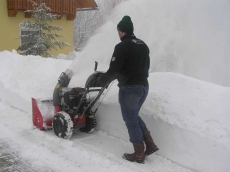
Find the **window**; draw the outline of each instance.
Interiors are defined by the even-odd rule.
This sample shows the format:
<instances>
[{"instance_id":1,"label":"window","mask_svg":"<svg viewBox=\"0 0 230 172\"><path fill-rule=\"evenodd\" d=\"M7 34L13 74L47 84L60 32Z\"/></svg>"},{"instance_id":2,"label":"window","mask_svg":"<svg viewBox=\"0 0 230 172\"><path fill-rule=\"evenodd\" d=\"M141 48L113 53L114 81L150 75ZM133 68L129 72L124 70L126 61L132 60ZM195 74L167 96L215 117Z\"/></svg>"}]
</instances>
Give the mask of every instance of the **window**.
<instances>
[{"instance_id":1,"label":"window","mask_svg":"<svg viewBox=\"0 0 230 172\"><path fill-rule=\"evenodd\" d=\"M33 34L34 33L38 31L34 29L32 29L26 28L22 26L18 26L20 27L20 36L25 35ZM28 38L22 37L20 42L20 46L21 45L28 42L33 42L37 41L33 38Z\"/></svg>"}]
</instances>

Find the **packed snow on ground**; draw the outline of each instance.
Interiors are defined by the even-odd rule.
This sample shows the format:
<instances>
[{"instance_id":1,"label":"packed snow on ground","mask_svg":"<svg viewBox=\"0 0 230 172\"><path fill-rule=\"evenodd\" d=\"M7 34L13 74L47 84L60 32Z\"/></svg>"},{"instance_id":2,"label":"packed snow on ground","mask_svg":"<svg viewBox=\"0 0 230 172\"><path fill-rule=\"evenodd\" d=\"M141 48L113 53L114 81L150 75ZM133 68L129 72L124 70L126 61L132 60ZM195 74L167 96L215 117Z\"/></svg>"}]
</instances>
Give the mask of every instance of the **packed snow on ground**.
<instances>
[{"instance_id":1,"label":"packed snow on ground","mask_svg":"<svg viewBox=\"0 0 230 172\"><path fill-rule=\"evenodd\" d=\"M230 115L230 93L229 80L229 51L226 47L229 43L229 22L225 22L229 16L229 2L224 0L207 2L203 0L199 1L185 1L179 0L171 2L164 0L145 1L134 0L123 2L117 7L104 25L97 31L83 51L79 54L71 53L69 60L63 60L63 54L57 59L45 59L38 56L23 56L6 51L0 52L0 119L1 141L5 142L25 160L40 171L101 171L127 171L182 172L196 171L203 172L226 172L230 171L229 161L230 157ZM118 91L117 80L112 84L97 112L97 131L92 134L80 133L77 129L69 140L64 140L56 137L52 130L43 132L33 127L32 123L31 102L31 97L40 98L47 98L52 97L53 91L58 79L59 75L67 69L73 70L74 74L69 87L84 86L86 79L93 72L95 60L99 62L98 70L103 71L107 69L114 47L119 41L116 31L116 25L125 14L130 15L134 21L135 33L138 37L143 39L150 47L152 61L149 79L150 88L148 96L140 112L160 150L154 155L147 158L144 165L125 161L121 157L124 152L133 152L132 146L129 142L127 130L122 119L117 95Z\"/></svg>"}]
</instances>

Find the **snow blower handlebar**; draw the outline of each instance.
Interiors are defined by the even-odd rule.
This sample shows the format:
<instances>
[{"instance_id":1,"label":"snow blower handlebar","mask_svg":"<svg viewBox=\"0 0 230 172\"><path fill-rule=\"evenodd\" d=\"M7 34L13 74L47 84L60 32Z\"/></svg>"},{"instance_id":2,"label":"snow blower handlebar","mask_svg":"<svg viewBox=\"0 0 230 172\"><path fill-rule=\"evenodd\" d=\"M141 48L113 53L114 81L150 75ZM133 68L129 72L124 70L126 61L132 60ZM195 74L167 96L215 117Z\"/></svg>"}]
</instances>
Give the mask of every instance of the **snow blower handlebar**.
<instances>
[{"instance_id":1,"label":"snow blower handlebar","mask_svg":"<svg viewBox=\"0 0 230 172\"><path fill-rule=\"evenodd\" d=\"M91 115L95 115L96 111L97 113L98 107L97 107L93 113L91 110L92 108L100 97L106 88L108 87L109 83L107 85L103 87L99 90L94 89L97 91L99 91L98 95L94 98L94 99L84 111L83 115L85 112L91 112Z\"/></svg>"},{"instance_id":2,"label":"snow blower handlebar","mask_svg":"<svg viewBox=\"0 0 230 172\"><path fill-rule=\"evenodd\" d=\"M98 63L99 62L95 61L95 66L94 70L96 73L97 69Z\"/></svg>"}]
</instances>

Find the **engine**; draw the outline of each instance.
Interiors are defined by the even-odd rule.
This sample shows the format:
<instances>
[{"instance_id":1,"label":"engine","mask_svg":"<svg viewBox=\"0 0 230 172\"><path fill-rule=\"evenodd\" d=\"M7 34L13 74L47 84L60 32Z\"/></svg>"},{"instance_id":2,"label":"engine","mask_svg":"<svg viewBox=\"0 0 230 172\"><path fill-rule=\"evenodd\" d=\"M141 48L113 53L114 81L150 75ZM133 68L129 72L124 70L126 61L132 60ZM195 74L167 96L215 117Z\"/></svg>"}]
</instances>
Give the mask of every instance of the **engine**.
<instances>
[{"instance_id":1,"label":"engine","mask_svg":"<svg viewBox=\"0 0 230 172\"><path fill-rule=\"evenodd\" d=\"M86 90L83 88L78 87L72 88L67 87L63 87L59 89L59 95L61 98L61 103L64 108L63 110L68 113L73 117L79 114L82 114L86 108L89 103L86 98L85 95Z\"/></svg>"}]
</instances>

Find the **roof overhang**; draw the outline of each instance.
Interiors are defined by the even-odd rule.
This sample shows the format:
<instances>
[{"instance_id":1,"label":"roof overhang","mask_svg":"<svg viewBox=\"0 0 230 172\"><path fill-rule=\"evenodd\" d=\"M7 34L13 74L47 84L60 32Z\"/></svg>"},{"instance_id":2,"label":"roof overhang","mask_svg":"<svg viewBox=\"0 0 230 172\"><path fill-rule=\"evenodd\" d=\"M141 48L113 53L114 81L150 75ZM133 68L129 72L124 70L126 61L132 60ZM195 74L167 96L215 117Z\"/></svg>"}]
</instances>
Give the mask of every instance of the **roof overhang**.
<instances>
[{"instance_id":1,"label":"roof overhang","mask_svg":"<svg viewBox=\"0 0 230 172\"><path fill-rule=\"evenodd\" d=\"M76 11L97 10L98 8L98 6L95 0L42 0L42 2L46 3L46 4L52 11L52 13L59 14L60 16L59 20L63 15L66 15L66 19L69 20L74 20L76 16ZM31 0L7 0L8 16L11 17L16 17L16 16L19 10L20 11L33 10L32 3L29 1ZM26 13L25 12L25 17L27 18L31 17L31 15ZM39 0L33 0L34 2L39 3Z\"/></svg>"}]
</instances>

